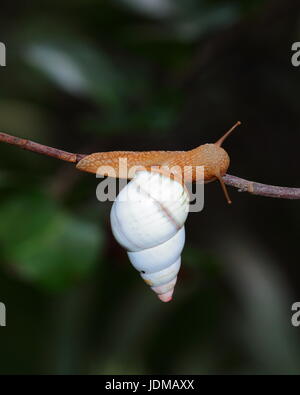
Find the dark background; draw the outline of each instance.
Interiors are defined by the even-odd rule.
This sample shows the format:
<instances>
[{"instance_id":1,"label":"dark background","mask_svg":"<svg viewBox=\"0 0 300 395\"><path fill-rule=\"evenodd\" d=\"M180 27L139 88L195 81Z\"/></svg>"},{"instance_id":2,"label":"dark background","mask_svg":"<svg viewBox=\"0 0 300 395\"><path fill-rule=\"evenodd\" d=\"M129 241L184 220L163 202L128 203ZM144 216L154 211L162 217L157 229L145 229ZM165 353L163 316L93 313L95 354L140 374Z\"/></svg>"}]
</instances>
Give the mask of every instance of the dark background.
<instances>
[{"instance_id":1,"label":"dark background","mask_svg":"<svg viewBox=\"0 0 300 395\"><path fill-rule=\"evenodd\" d=\"M300 329L291 325L291 304L300 300L299 238L300 202L251 196L229 188L233 203L228 207L217 182L206 186L204 212L190 214L186 224L187 239L182 258L183 262L173 301L167 304L160 303L129 263L125 252L113 239L109 223L110 203L99 203L94 195L98 181L94 176L78 172L72 165L0 144L0 300L7 306L7 328L0 328L0 373L114 374L153 373L211 374L218 373L298 373L300 368ZM299 171L300 69L291 65L292 43L300 40L300 3L296 1L194 0L177 1L157 0L85 0L33 1L27 2L1 2L0 39L7 47L7 67L0 67L0 130L72 152L84 153L113 150L190 149L206 142L213 142L239 119L243 124L227 141L224 147L231 156L230 174L270 184L300 187Z\"/></svg>"}]
</instances>

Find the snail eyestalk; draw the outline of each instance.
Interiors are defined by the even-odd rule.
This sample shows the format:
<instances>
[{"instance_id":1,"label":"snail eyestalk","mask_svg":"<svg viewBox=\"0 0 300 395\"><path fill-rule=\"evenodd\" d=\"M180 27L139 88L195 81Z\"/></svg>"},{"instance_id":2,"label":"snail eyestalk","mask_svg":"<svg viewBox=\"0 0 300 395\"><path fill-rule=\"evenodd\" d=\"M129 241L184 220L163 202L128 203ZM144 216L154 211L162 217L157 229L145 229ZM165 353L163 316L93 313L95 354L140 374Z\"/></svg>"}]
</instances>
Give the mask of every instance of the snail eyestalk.
<instances>
[{"instance_id":1,"label":"snail eyestalk","mask_svg":"<svg viewBox=\"0 0 300 395\"><path fill-rule=\"evenodd\" d=\"M232 132L240 125L241 125L241 122L239 121L235 123L232 128L231 128L214 144L221 147L223 143Z\"/></svg>"}]
</instances>

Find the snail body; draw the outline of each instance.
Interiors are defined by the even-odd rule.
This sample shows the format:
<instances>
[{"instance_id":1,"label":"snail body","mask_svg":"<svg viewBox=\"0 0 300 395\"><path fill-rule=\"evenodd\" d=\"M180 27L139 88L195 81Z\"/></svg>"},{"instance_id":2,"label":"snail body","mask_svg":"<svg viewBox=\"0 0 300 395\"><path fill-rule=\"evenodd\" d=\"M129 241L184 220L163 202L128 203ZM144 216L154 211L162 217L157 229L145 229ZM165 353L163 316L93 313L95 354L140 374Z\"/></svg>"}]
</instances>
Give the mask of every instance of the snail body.
<instances>
[{"instance_id":1,"label":"snail body","mask_svg":"<svg viewBox=\"0 0 300 395\"><path fill-rule=\"evenodd\" d=\"M230 159L228 154L222 147L223 142L240 123L239 121L215 143L209 144L205 144L188 151L147 151L143 152L137 151L117 151L93 153L82 158L76 165L77 169L87 172L96 174L119 178L133 178L136 172L145 169L151 171L152 168L158 166L171 168L176 167L180 169L181 174L184 174L184 182L191 182L198 181L197 176L196 168L200 166L204 166L204 177L203 181L206 183L219 180L228 203L231 203L224 183L222 178L226 173L230 163ZM185 170L188 166L188 171Z\"/></svg>"},{"instance_id":2,"label":"snail body","mask_svg":"<svg viewBox=\"0 0 300 395\"><path fill-rule=\"evenodd\" d=\"M104 152L94 153L86 156L80 161L78 163L76 167L80 170L95 174L106 175L115 178L126 178L130 179L134 177L135 172L146 169L150 171L152 166L160 166L169 160L170 160L177 154L183 153L184 151L112 151L108 152ZM122 160L120 163L120 158L126 160L126 163L124 163L125 169L120 169L120 164L124 164ZM134 168L133 172L129 171Z\"/></svg>"},{"instance_id":3,"label":"snail body","mask_svg":"<svg viewBox=\"0 0 300 395\"><path fill-rule=\"evenodd\" d=\"M129 259L134 267L140 272L141 276L162 301L167 302L171 300L181 263L181 253L184 247L185 237L184 224L188 214L189 204L189 196L186 188L177 181L171 179L160 173L144 171L139 171L135 176L120 193L113 204L111 211L111 221L112 231L116 239L127 251Z\"/></svg>"}]
</instances>

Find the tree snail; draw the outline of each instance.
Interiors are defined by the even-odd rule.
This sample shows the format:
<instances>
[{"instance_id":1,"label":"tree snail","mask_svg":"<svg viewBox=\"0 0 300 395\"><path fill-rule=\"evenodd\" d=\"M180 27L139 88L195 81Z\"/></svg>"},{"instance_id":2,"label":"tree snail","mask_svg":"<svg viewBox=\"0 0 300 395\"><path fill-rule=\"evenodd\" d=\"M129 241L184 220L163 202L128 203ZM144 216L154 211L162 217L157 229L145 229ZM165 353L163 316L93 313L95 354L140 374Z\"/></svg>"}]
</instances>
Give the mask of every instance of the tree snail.
<instances>
[{"instance_id":1,"label":"tree snail","mask_svg":"<svg viewBox=\"0 0 300 395\"><path fill-rule=\"evenodd\" d=\"M188 165L189 171L184 173L184 182L198 181L197 174L194 169L199 166L204 166L204 182L210 182L218 179L221 185L228 203L231 203L222 177L227 171L230 161L228 154L221 146L224 141L229 135L241 122L237 122L227 133L214 144L205 144L189 151L155 151L143 152L121 151L95 153L84 157L77 165L77 169L96 174L102 166L106 168L105 175L122 178L132 179L121 191L113 204L111 211L111 221L112 231L116 239L127 251L129 259L134 267L138 270L145 281L164 303L171 300L181 263L181 254L185 241L185 232L184 225L189 209L189 194L184 184L175 175L171 176L162 170L153 170L153 166L165 168L176 168L183 169ZM120 168L120 158L126 158L126 172ZM110 165L111 173L107 172ZM134 171L129 173L133 167Z\"/></svg>"}]
</instances>

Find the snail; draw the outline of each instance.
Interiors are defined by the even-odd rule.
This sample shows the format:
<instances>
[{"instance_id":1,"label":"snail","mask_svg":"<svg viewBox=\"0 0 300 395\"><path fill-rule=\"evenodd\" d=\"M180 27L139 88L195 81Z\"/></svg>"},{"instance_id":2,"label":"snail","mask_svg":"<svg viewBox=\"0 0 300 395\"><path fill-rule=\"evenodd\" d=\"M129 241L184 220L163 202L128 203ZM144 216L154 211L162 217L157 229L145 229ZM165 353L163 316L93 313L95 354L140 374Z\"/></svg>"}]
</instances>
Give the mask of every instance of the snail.
<instances>
[{"instance_id":1,"label":"snail","mask_svg":"<svg viewBox=\"0 0 300 395\"><path fill-rule=\"evenodd\" d=\"M197 174L194 170L198 166L204 166L204 183L219 180L228 203L231 203L222 177L226 172L229 166L230 160L226 151L221 147L224 141L241 122L238 122L214 144L205 144L189 151L155 151L143 152L121 151L95 153L84 157L78 162L77 169L92 173L101 173L101 168L105 169L105 175L122 178L132 179L121 191L112 205L110 220L113 234L119 244L125 248L132 264L140 273L144 280L158 296L161 301L166 302L171 301L181 263L181 254L185 241L185 230L184 225L189 209L189 195L185 185L176 173L171 176L163 170L153 169L153 166L164 168L175 168L182 170L188 165L189 171L184 173L184 182L198 181ZM120 166L120 158L126 158L126 172ZM130 174L127 170L134 169Z\"/></svg>"}]
</instances>

